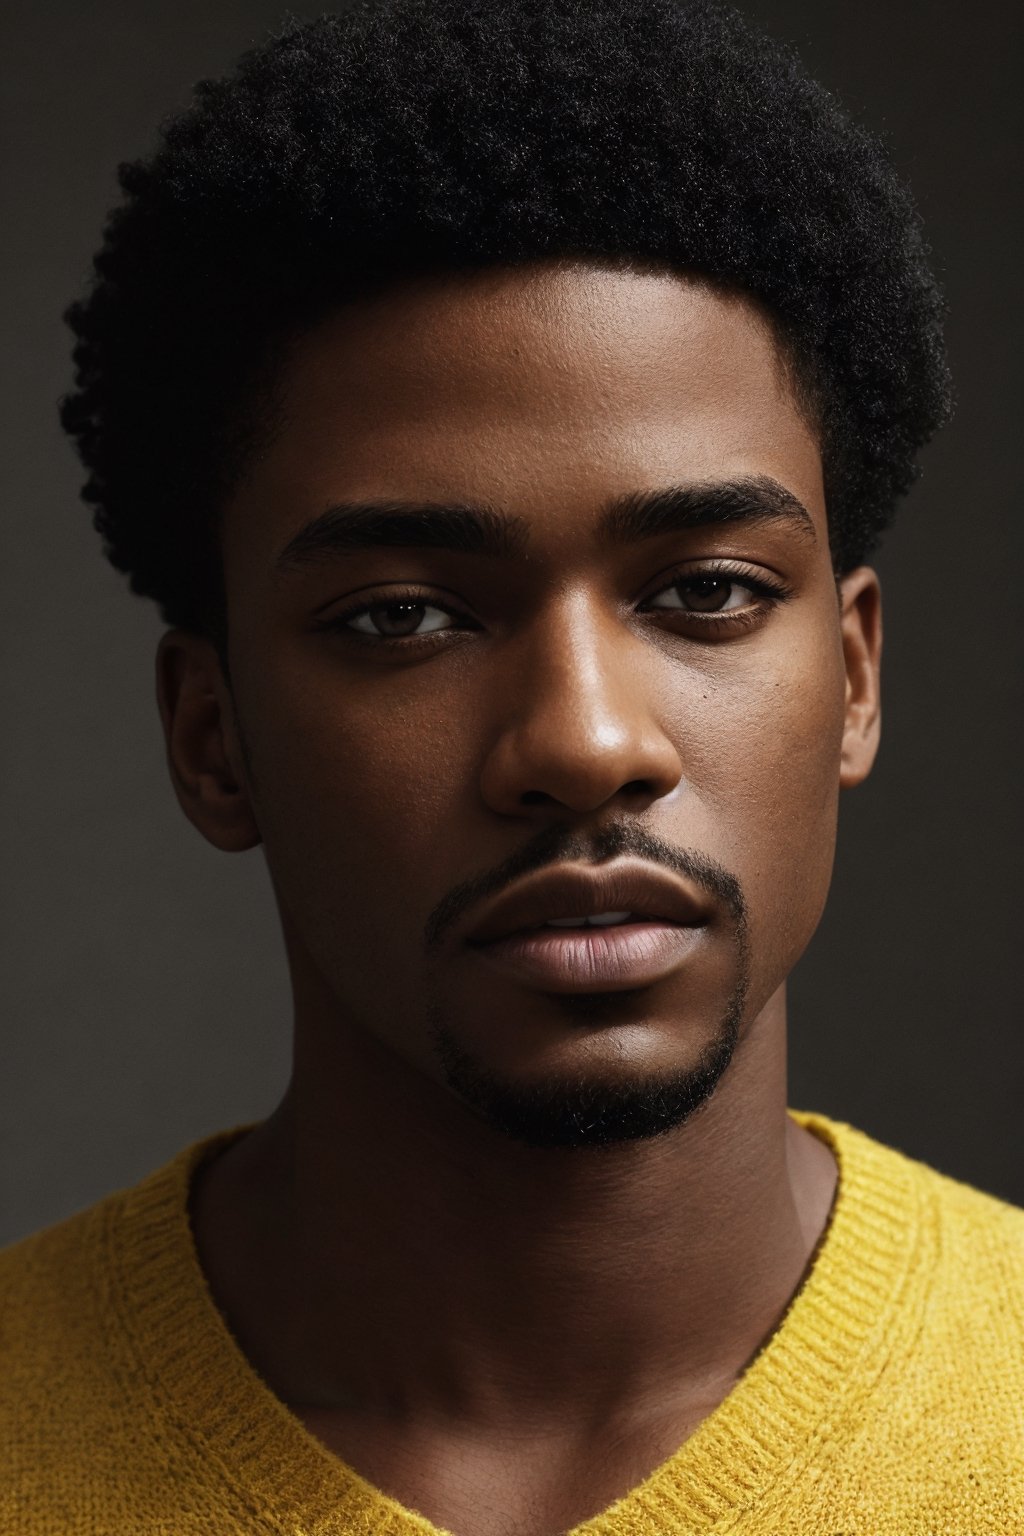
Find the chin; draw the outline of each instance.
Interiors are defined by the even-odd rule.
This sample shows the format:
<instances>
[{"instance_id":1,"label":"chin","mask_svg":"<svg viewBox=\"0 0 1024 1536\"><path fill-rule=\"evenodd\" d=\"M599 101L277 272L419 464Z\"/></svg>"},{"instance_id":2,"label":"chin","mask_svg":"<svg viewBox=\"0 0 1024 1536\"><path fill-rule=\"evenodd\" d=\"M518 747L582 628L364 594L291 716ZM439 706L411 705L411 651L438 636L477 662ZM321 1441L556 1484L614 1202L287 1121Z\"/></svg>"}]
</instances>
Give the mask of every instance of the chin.
<instances>
[{"instance_id":1,"label":"chin","mask_svg":"<svg viewBox=\"0 0 1024 1536\"><path fill-rule=\"evenodd\" d=\"M652 1139L682 1126L708 1102L732 1060L739 1033L739 1010L731 1010L714 1030L704 1031L704 1043L683 1053L658 1050L662 1065L652 1063L649 1031L633 1027L630 1036L648 1036L642 1061L632 1061L618 1034L608 1039L609 1050L595 1049L593 1026L608 1023L623 994L594 994L557 999L559 1004L570 1003L573 1017L586 1029L586 1048L576 1063L567 1060L563 1042L559 1063L531 1073L497 1067L466 1048L448 1025L437 1021L432 1035L446 1085L464 1105L500 1135L533 1147L576 1149Z\"/></svg>"}]
</instances>

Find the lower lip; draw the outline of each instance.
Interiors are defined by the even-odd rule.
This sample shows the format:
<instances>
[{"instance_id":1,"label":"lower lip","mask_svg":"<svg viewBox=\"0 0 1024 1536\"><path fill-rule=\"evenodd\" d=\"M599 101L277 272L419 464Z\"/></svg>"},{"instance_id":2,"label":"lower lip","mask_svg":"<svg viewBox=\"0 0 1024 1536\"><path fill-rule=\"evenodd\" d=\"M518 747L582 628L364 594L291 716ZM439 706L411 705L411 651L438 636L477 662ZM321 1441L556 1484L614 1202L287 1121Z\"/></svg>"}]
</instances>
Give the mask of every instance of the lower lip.
<instances>
[{"instance_id":1,"label":"lower lip","mask_svg":"<svg viewBox=\"0 0 1024 1536\"><path fill-rule=\"evenodd\" d=\"M691 955L702 930L701 926L645 922L575 929L544 928L516 934L474 947L476 952L520 980L548 991L578 991L636 987L650 984L670 974Z\"/></svg>"}]
</instances>

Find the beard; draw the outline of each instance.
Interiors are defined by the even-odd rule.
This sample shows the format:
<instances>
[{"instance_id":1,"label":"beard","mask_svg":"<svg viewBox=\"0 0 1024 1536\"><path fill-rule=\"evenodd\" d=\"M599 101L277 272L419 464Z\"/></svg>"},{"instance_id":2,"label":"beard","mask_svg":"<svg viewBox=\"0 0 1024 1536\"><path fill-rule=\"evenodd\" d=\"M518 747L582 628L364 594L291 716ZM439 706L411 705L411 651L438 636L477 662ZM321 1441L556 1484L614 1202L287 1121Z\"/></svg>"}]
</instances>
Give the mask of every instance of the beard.
<instances>
[{"instance_id":1,"label":"beard","mask_svg":"<svg viewBox=\"0 0 1024 1536\"><path fill-rule=\"evenodd\" d=\"M543 830L501 868L451 891L432 914L427 926L427 951L432 952L447 929L472 905L518 876L565 858L609 858L627 853L665 865L711 894L731 925L735 962L734 983L715 1026L696 1059L684 1067L616 1077L614 1081L582 1076L553 1076L530 1084L502 1077L466 1051L436 1005L428 1005L435 1050L449 1088L485 1122L504 1135L532 1147L573 1149L608 1146L654 1138L681 1126L707 1103L732 1059L738 1041L750 983L750 954L746 903L738 880L719 863L696 851L674 847L633 823L606 827L589 838L558 825ZM578 1022L593 1024L611 1018L626 1002L637 997L640 990L562 995L556 999L563 1012Z\"/></svg>"},{"instance_id":2,"label":"beard","mask_svg":"<svg viewBox=\"0 0 1024 1536\"><path fill-rule=\"evenodd\" d=\"M746 992L745 979L738 984L713 1037L705 1044L696 1062L684 1068L647 1074L636 1073L612 1082L565 1076L528 1084L505 1079L482 1065L459 1044L442 1020L434 1019L433 1038L449 1089L490 1126L507 1137L534 1148L582 1149L656 1138L682 1125L707 1103L731 1061L738 1039ZM592 1019L623 1000L623 992L562 998L575 1014Z\"/></svg>"}]
</instances>

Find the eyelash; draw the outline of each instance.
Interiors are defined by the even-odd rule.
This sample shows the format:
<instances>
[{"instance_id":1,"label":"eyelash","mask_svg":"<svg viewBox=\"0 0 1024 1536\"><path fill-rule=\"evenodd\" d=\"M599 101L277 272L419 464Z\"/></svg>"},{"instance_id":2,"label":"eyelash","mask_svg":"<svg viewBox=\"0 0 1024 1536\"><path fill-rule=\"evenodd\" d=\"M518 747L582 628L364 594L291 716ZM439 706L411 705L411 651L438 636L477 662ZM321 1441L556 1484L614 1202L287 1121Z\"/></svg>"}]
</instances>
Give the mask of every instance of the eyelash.
<instances>
[{"instance_id":1,"label":"eyelash","mask_svg":"<svg viewBox=\"0 0 1024 1536\"><path fill-rule=\"evenodd\" d=\"M755 576L741 566L721 563L697 569L681 568L646 599L648 603L686 581L712 580L729 581L748 589L760 602L724 612L703 612L682 608L649 610L658 613L678 615L697 625L708 635L714 632L741 631L755 625L766 609L787 601L793 594L793 589L780 580L770 581L761 576ZM385 599L361 603L333 616L318 627L333 632L340 632L356 642L384 648L412 647L435 643L439 636L460 632L454 629L436 630L423 635L395 636L372 636L347 628L352 620L375 611L405 605L436 609L453 618L474 622L450 604L431 601L430 594L415 588L392 590Z\"/></svg>"}]
</instances>

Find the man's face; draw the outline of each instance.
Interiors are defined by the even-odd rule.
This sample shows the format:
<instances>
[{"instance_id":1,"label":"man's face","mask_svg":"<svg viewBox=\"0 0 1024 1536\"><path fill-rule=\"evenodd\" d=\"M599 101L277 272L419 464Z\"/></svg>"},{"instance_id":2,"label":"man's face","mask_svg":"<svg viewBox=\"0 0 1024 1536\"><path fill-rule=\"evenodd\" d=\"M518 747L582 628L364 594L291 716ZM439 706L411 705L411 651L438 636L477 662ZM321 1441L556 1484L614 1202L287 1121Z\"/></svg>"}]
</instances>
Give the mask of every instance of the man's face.
<instances>
[{"instance_id":1,"label":"man's face","mask_svg":"<svg viewBox=\"0 0 1024 1536\"><path fill-rule=\"evenodd\" d=\"M282 376L283 425L227 508L223 537L235 711L246 751L245 785L280 905L300 1009L328 1029L355 1031L394 1061L526 1140L571 1142L592 1108L597 1140L664 1130L700 1101L803 950L819 919L830 877L850 694L842 617L830 561L819 445L791 393L768 327L751 304L681 278L555 265L417 283L338 313L298 341ZM646 968L619 939L549 929L528 953L467 941L510 884L567 867L596 874L617 862L675 879L685 908ZM450 506L470 510L459 549L436 532ZM423 548L387 518L428 507ZM863 777L873 749L865 745L847 777ZM317 538L298 534L333 507Z\"/></svg>"}]
</instances>

